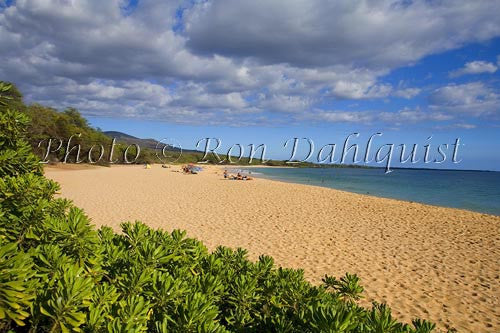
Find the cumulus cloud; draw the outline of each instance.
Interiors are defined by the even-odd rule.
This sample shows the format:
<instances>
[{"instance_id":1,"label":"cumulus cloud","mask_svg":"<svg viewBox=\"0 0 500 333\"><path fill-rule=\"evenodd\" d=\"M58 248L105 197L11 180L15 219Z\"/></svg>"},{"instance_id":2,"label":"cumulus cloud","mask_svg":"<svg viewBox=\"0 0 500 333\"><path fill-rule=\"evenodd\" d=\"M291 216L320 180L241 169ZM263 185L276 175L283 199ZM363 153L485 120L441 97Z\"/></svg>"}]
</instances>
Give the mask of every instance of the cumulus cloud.
<instances>
[{"instance_id":1,"label":"cumulus cloud","mask_svg":"<svg viewBox=\"0 0 500 333\"><path fill-rule=\"evenodd\" d=\"M211 55L216 54L240 58L252 57L264 63L279 63L284 62L300 67L318 66L323 67L341 64L353 64L360 67L379 68L391 68L416 61L426 55L450 49L471 41L483 41L498 35L500 27L496 13L500 11L500 3L496 1L456 1L452 3L436 1L404 1L382 0L378 1L340 0L336 1L318 0L258 0L252 1L238 0L202 1L188 13L185 32L189 39L187 45L194 52Z\"/></svg>"},{"instance_id":2,"label":"cumulus cloud","mask_svg":"<svg viewBox=\"0 0 500 333\"><path fill-rule=\"evenodd\" d=\"M466 63L464 67L454 71L450 72L450 77L457 77L468 74L476 74L489 73L491 74L496 72L498 68L495 64L489 62L483 61L474 61Z\"/></svg>"},{"instance_id":3,"label":"cumulus cloud","mask_svg":"<svg viewBox=\"0 0 500 333\"><path fill-rule=\"evenodd\" d=\"M347 123L378 124L383 123L397 126L411 124L424 121L434 121L441 122L453 119L452 115L439 112L428 111L424 111L418 108L414 109L404 108L396 112L387 112L374 110L362 111L328 110L317 110L313 113L301 116L302 119L312 120L316 122Z\"/></svg>"},{"instance_id":4,"label":"cumulus cloud","mask_svg":"<svg viewBox=\"0 0 500 333\"><path fill-rule=\"evenodd\" d=\"M335 83L332 89L332 94L337 97L341 98L350 99L359 99L378 98L387 97L391 93L392 89L391 85L385 84L370 84L369 82L365 82L347 81L342 80Z\"/></svg>"},{"instance_id":5,"label":"cumulus cloud","mask_svg":"<svg viewBox=\"0 0 500 333\"><path fill-rule=\"evenodd\" d=\"M497 113L500 108L500 94L493 88L488 86L481 82L473 82L459 85L451 84L437 89L432 92L429 97L429 104L431 109L435 110L448 112L452 114L459 114L476 116L480 115Z\"/></svg>"},{"instance_id":6,"label":"cumulus cloud","mask_svg":"<svg viewBox=\"0 0 500 333\"><path fill-rule=\"evenodd\" d=\"M263 94L259 94L257 104L261 109L269 111L274 111L290 113L298 113L305 112L309 111L314 102L310 98L302 96L276 95L276 94L271 95L267 95L262 93Z\"/></svg>"},{"instance_id":7,"label":"cumulus cloud","mask_svg":"<svg viewBox=\"0 0 500 333\"><path fill-rule=\"evenodd\" d=\"M421 93L419 88L393 86L380 80L395 68L410 65L428 55L459 47L467 43L487 40L500 35L500 24L495 15L500 9L499 1L456 1L452 4L432 1L370 1L282 0L264 1L214 0L197 2L187 1L139 1L135 7L122 0L94 1L18 0L8 6L0 6L0 79L15 82L25 94L28 102L36 101L58 108L73 106L90 116L135 117L193 124L272 124L285 117L276 117L275 113L285 114L289 123L295 121L370 122L379 120L374 112L325 110L319 106L343 100L385 99L393 96L410 99ZM432 99L439 99L439 92L434 92ZM415 119L432 119L420 116Z\"/></svg>"}]
</instances>

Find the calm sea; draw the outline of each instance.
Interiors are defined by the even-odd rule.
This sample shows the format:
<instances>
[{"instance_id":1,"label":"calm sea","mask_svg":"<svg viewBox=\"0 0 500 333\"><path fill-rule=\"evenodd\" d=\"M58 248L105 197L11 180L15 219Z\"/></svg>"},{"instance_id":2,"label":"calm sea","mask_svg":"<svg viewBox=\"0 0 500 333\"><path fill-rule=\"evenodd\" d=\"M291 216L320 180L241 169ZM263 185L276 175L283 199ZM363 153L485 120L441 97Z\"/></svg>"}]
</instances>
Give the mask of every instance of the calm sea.
<instances>
[{"instance_id":1,"label":"calm sea","mask_svg":"<svg viewBox=\"0 0 500 333\"><path fill-rule=\"evenodd\" d=\"M331 168L253 168L249 169L255 176L289 182L321 186L358 193L417 202L441 206L459 208L497 215L500 215L500 172L460 171L397 169L386 175L383 169Z\"/></svg>"}]
</instances>

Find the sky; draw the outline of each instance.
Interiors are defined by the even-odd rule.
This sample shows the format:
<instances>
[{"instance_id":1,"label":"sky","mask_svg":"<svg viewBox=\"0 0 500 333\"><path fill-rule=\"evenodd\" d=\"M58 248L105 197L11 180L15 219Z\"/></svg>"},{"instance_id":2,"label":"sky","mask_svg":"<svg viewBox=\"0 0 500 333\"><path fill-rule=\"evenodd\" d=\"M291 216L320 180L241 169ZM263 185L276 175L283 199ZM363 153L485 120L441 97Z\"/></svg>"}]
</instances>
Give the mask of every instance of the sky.
<instances>
[{"instance_id":1,"label":"sky","mask_svg":"<svg viewBox=\"0 0 500 333\"><path fill-rule=\"evenodd\" d=\"M500 0L452 1L265 0L154 1L0 0L0 80L15 82L29 104L35 102L62 110L74 106L97 128L124 132L141 138L174 139L184 148L192 149L201 138L219 138L222 142L219 152L224 155L231 146L241 144L248 155L248 144L266 144L268 158L287 159L291 157L293 138L299 138L296 159L304 159L310 147L304 137L315 143L310 162L316 162L321 147L335 144L338 161L344 145L359 144L358 159L362 165L368 140L372 136L372 160L379 153L379 163L393 144L393 166L500 170L500 37ZM398 164L401 143L409 149L417 143L417 163ZM425 145L429 145L428 163L424 163ZM348 151L346 162L353 162L353 149ZM447 157L444 162L438 150L439 145ZM454 144L458 138L459 144L453 161Z\"/></svg>"}]
</instances>

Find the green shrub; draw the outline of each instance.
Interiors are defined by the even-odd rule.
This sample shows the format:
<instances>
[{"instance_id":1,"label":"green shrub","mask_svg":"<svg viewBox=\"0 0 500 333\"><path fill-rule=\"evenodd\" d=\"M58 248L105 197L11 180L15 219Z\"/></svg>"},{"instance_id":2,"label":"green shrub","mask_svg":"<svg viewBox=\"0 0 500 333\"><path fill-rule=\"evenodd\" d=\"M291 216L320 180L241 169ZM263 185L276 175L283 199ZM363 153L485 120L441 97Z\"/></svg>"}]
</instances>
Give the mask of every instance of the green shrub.
<instances>
[{"instance_id":1,"label":"green shrub","mask_svg":"<svg viewBox=\"0 0 500 333\"><path fill-rule=\"evenodd\" d=\"M19 251L15 243L8 243L0 247L0 320L2 324L0 324L0 329L6 325L10 320L18 325L24 325L24 321L29 317L29 307L35 297L35 287L37 283L31 257L26 253Z\"/></svg>"},{"instance_id":2,"label":"green shrub","mask_svg":"<svg viewBox=\"0 0 500 333\"><path fill-rule=\"evenodd\" d=\"M435 325L416 319L411 326L396 322L385 305L375 305L369 310L356 305L362 290L357 276L348 274L339 280L326 276L322 286L314 286L306 281L302 270L276 268L272 258L262 255L257 262L248 261L246 250L220 247L210 254L201 242L186 237L185 232L154 230L139 222L122 224L122 233L118 234L105 226L96 232L85 214L66 200L53 198L58 185L44 178L36 159L23 136L27 118L13 111L1 109L0 126L0 331L37 332L364 332L431 332ZM0 92L8 91L4 86L0 86Z\"/></svg>"}]
</instances>

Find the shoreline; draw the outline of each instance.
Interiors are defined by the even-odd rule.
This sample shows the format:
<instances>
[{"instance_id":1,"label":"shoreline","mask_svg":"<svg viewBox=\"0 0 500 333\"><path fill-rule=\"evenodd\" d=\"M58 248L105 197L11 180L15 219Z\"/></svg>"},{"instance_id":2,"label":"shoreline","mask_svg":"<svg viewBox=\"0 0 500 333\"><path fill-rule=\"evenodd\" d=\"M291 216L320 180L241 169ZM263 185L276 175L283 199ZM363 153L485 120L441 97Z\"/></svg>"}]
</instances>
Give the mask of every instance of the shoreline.
<instances>
[{"instance_id":1,"label":"shoreline","mask_svg":"<svg viewBox=\"0 0 500 333\"><path fill-rule=\"evenodd\" d=\"M435 207L453 209L481 214L496 217L500 217L500 214L496 214L482 211L459 207L455 207L420 201L374 194L370 193L362 193L328 186L324 186L317 184L304 183L291 180L262 176L254 174L252 177L265 180L298 185L303 185L329 189L342 192L356 194L376 198L400 201L406 203L413 204L413 203ZM69 163L65 164L61 163L55 164L45 164L43 169L62 170L68 171L75 170L86 170L95 168L128 167L144 167L144 164L122 164L102 165L83 163L79 164ZM226 169L229 171L234 170L241 170L257 168L274 169L304 169L300 168L283 166L253 165L236 165L232 166L228 165L220 165L197 163L193 163L194 165L204 168L202 167L216 168L221 170ZM500 171L476 170L429 169L421 168L399 168L403 170L419 170L442 171L482 172L500 172ZM182 164L166 164L171 168L180 168ZM161 163L155 163L151 166L161 166Z\"/></svg>"},{"instance_id":2,"label":"shoreline","mask_svg":"<svg viewBox=\"0 0 500 333\"><path fill-rule=\"evenodd\" d=\"M275 179L271 176L263 174L252 174L253 177L261 179L283 183L287 183L291 184L311 186L322 188L330 189L347 193L351 193L355 194L362 195L374 198L379 198L383 199L394 200L412 204L414 203L440 208L446 208L481 214L496 217L500 217L500 214L496 214L482 211L465 208L442 205L426 202L416 200L412 200L401 198L385 196L381 194L379 195L371 193L362 193L329 186L325 186L317 184L300 182L277 177ZM410 169L412 170L451 171L456 171L454 170L424 169ZM285 167L273 166L269 168L288 169L295 169L292 167ZM471 172L478 172L473 170L460 170L458 171ZM481 172L493 172L491 171L478 171ZM243 168L238 170L244 170Z\"/></svg>"},{"instance_id":3,"label":"shoreline","mask_svg":"<svg viewBox=\"0 0 500 333\"><path fill-rule=\"evenodd\" d=\"M188 236L202 240L211 251L218 245L246 248L252 261L262 254L271 255L279 266L304 269L307 280L317 284L325 274L340 277L346 272L358 274L365 289L363 305L369 305L371 301L386 302L392 307L394 316L409 323L414 316L432 320L442 329L454 327L462 331L486 332L500 327L500 313L498 263L500 259L500 217L464 210L383 198L306 184L298 184L260 178L250 181L227 181L222 178L223 166L204 165L204 170L199 175L184 175L178 172L179 166L163 169L158 164L147 170L142 165L87 168L83 170L60 170L56 167L45 167L46 176L61 183L61 196L71 199L89 215L96 226L107 225L119 230L119 222L140 220L154 228L187 230Z\"/></svg>"},{"instance_id":4,"label":"shoreline","mask_svg":"<svg viewBox=\"0 0 500 333\"><path fill-rule=\"evenodd\" d=\"M255 179L259 179L271 182L286 184L290 184L302 186L313 187L320 189L327 189L340 192L347 194L352 194L369 197L370 198L390 200L407 204L414 204L443 209L448 209L460 211L467 213L472 213L479 214L496 218L500 218L500 215L491 214L463 208L444 206L422 202L390 197L381 196L368 193L361 193L325 186L289 181L282 179L275 179L251 175ZM109 166L86 164L57 164L44 167L44 170L80 171L85 170L91 170L95 168L128 168L144 168L144 165L140 164L133 164L129 165L123 164L116 164ZM226 168L229 172L231 169L244 170L244 168L232 167L227 167L224 165L205 164L195 163L194 166L214 168L221 172ZM253 168L263 168L294 169L294 167L270 166L249 166ZM174 168L180 168L181 164L171 165L169 169ZM160 167L162 164L157 163L151 165ZM475 171L473 170L463 170L466 171ZM439 169L430 169L434 171Z\"/></svg>"},{"instance_id":5,"label":"shoreline","mask_svg":"<svg viewBox=\"0 0 500 333\"><path fill-rule=\"evenodd\" d=\"M464 212L473 213L489 216L497 218L500 218L500 215L497 215L469 209L438 205L418 201L414 201L396 198L382 196L376 195L369 193L361 193L348 191L331 187L324 186L312 184L307 184L289 181L278 179L272 179L261 177L255 176L255 178L263 179L274 182L285 183L300 185L329 189L346 193L350 193L368 197L373 198L377 198L397 201L408 204L416 204L438 208L450 209Z\"/></svg>"}]
</instances>

